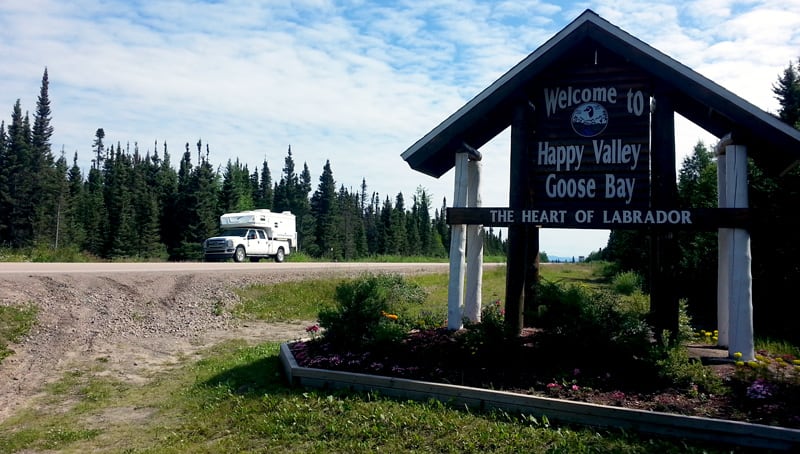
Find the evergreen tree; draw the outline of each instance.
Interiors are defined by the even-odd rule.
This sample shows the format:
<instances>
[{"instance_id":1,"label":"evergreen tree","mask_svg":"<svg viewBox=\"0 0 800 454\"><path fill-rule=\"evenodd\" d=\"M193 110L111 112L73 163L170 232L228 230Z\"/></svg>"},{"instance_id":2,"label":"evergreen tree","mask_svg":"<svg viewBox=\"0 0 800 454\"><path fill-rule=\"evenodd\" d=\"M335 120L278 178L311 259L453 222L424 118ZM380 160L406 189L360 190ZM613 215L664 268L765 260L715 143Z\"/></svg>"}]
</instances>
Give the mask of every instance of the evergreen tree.
<instances>
[{"instance_id":1,"label":"evergreen tree","mask_svg":"<svg viewBox=\"0 0 800 454\"><path fill-rule=\"evenodd\" d=\"M196 202L196 213L195 218L197 223L192 232L194 236L189 239L190 242L197 254L194 258L200 259L202 254L201 245L204 240L218 233L219 229L219 218L221 211L218 204L219 192L219 179L212 166L207 158L203 159L193 180L194 198ZM246 167L243 171L247 174ZM208 155L208 144L207 146L207 157Z\"/></svg>"},{"instance_id":2,"label":"evergreen tree","mask_svg":"<svg viewBox=\"0 0 800 454\"><path fill-rule=\"evenodd\" d=\"M272 209L274 197L273 190L273 185L270 171L267 160L264 160L262 164L258 192L258 197L255 198L256 202L258 208Z\"/></svg>"},{"instance_id":3,"label":"evergreen tree","mask_svg":"<svg viewBox=\"0 0 800 454\"><path fill-rule=\"evenodd\" d=\"M136 240L135 216L131 193L128 189L130 184L132 167L130 156L122 151L121 144L117 143L116 149L112 146L104 163L104 199L106 208L107 220L106 255L110 258L131 257L135 256Z\"/></svg>"},{"instance_id":4,"label":"evergreen tree","mask_svg":"<svg viewBox=\"0 0 800 454\"><path fill-rule=\"evenodd\" d=\"M418 249L420 254L425 255L435 255L432 239L433 235L433 226L430 214L431 204L430 197L422 186L418 187L414 196L414 202L412 210L415 226L417 231L419 244Z\"/></svg>"},{"instance_id":5,"label":"evergreen tree","mask_svg":"<svg viewBox=\"0 0 800 454\"><path fill-rule=\"evenodd\" d=\"M396 255L404 255L408 254L409 247L407 239L406 214L402 192L399 192L396 197L394 209L392 211L391 218L392 232L393 236L392 241L393 241L391 254Z\"/></svg>"},{"instance_id":6,"label":"evergreen tree","mask_svg":"<svg viewBox=\"0 0 800 454\"><path fill-rule=\"evenodd\" d=\"M2 212L7 214L3 223L7 226L6 240L12 245L17 247L28 246L33 243L33 224L35 217L34 193L36 176L32 171L31 166L32 160L30 123L27 116L23 117L20 101L18 99L13 108L12 120L8 130L8 142L4 165L2 169L8 190Z\"/></svg>"},{"instance_id":7,"label":"evergreen tree","mask_svg":"<svg viewBox=\"0 0 800 454\"><path fill-rule=\"evenodd\" d=\"M13 204L13 200L11 196L11 175L9 171L11 166L11 158L8 153L8 138L6 132L5 123L3 120L0 124L0 245L6 245L10 240L10 216Z\"/></svg>"},{"instance_id":8,"label":"evergreen tree","mask_svg":"<svg viewBox=\"0 0 800 454\"><path fill-rule=\"evenodd\" d=\"M242 165L237 158L234 163L229 159L223 175L222 189L220 195L220 206L224 212L236 212L254 209L253 194L253 189L249 172L246 166Z\"/></svg>"},{"instance_id":9,"label":"evergreen tree","mask_svg":"<svg viewBox=\"0 0 800 454\"><path fill-rule=\"evenodd\" d=\"M784 70L783 74L773 86L772 90L781 107L779 114L779 118L784 122L797 128L800 128L799 122L800 120L800 77L799 70L790 62L789 66ZM797 65L800 67L800 60Z\"/></svg>"},{"instance_id":10,"label":"evergreen tree","mask_svg":"<svg viewBox=\"0 0 800 454\"><path fill-rule=\"evenodd\" d=\"M285 159L282 176L276 186L274 193L274 206L276 212L291 211L293 207L293 203L297 198L297 194L299 191L299 179L295 171L295 165L292 154L290 145Z\"/></svg>"},{"instance_id":11,"label":"evergreen tree","mask_svg":"<svg viewBox=\"0 0 800 454\"><path fill-rule=\"evenodd\" d=\"M681 283L679 296L687 301L689 310L694 322L702 326L714 326L716 315L715 306L706 304L707 301L714 301L716 294L717 262L717 232L701 232L679 231L675 234L675 243L680 251L678 255L680 261L676 269L677 281ZM713 208L718 206L717 193L717 167L712 154L701 141L695 145L692 155L685 158L679 172L678 191L679 203L682 208Z\"/></svg>"},{"instance_id":12,"label":"evergreen tree","mask_svg":"<svg viewBox=\"0 0 800 454\"><path fill-rule=\"evenodd\" d=\"M362 222L365 234L366 250L364 254L366 256L377 254L379 250L378 243L378 215L380 211L380 202L378 194L374 193L367 199L367 186L364 178L362 180L361 190L362 210Z\"/></svg>"},{"instance_id":13,"label":"evergreen tree","mask_svg":"<svg viewBox=\"0 0 800 454\"><path fill-rule=\"evenodd\" d=\"M338 227L335 220L336 208L336 189L329 159L324 166L319 179L319 184L310 201L310 214L315 218L315 227L314 234L315 240L313 244L306 243L306 252L311 255L325 257L330 259L337 258L341 252L337 250L336 240Z\"/></svg>"},{"instance_id":14,"label":"evergreen tree","mask_svg":"<svg viewBox=\"0 0 800 454\"><path fill-rule=\"evenodd\" d=\"M49 84L47 68L43 74L31 136L30 160L27 171L31 174L31 202L34 208L33 219L33 239L54 246L56 241L59 210L59 202L63 202L61 195L64 178L64 174L59 174L55 164L50 141L54 130L51 124L51 113L49 95Z\"/></svg>"},{"instance_id":15,"label":"evergreen tree","mask_svg":"<svg viewBox=\"0 0 800 454\"><path fill-rule=\"evenodd\" d=\"M67 176L68 194L65 205L63 209L64 213L64 240L59 243L68 246L72 246L78 248L83 248L86 240L86 235L85 226L81 214L81 205L83 198L83 187L84 181L82 172L78 164L78 155L75 151L73 158L73 163L68 172Z\"/></svg>"},{"instance_id":16,"label":"evergreen tree","mask_svg":"<svg viewBox=\"0 0 800 454\"><path fill-rule=\"evenodd\" d=\"M68 174L67 162L62 148L61 155L54 165L54 172L57 177L55 182L57 189L53 205L55 205L55 212L52 221L54 225L54 240L53 244L55 249L67 246L74 246L74 244L70 244L71 238L67 220L71 202Z\"/></svg>"},{"instance_id":17,"label":"evergreen tree","mask_svg":"<svg viewBox=\"0 0 800 454\"><path fill-rule=\"evenodd\" d=\"M93 167L100 169L105 158L105 146L103 141L105 137L105 133L103 128L98 128L95 133L95 139L93 143L93 149L96 157L92 160Z\"/></svg>"},{"instance_id":18,"label":"evergreen tree","mask_svg":"<svg viewBox=\"0 0 800 454\"><path fill-rule=\"evenodd\" d=\"M166 249L160 238L160 217L157 187L155 178L158 171L158 165L150 158L149 153L143 157L139 154L137 143L132 159L133 166L129 188L132 196L135 218L134 224L136 233L135 242L136 246L134 252L136 256L143 258L154 258L165 257Z\"/></svg>"},{"instance_id":19,"label":"evergreen tree","mask_svg":"<svg viewBox=\"0 0 800 454\"><path fill-rule=\"evenodd\" d=\"M380 211L378 227L377 231L378 235L378 247L377 254L391 254L396 250L394 226L393 225L393 214L394 210L391 201L387 195L384 201Z\"/></svg>"},{"instance_id":20,"label":"evergreen tree","mask_svg":"<svg viewBox=\"0 0 800 454\"><path fill-rule=\"evenodd\" d=\"M314 235L315 229L315 219L311 213L309 197L312 188L311 183L311 175L307 164L304 161L303 170L299 177L298 184L294 193L294 199L292 211L296 216L297 223L298 241L301 245L305 242L312 243L315 241Z\"/></svg>"},{"instance_id":21,"label":"evergreen tree","mask_svg":"<svg viewBox=\"0 0 800 454\"><path fill-rule=\"evenodd\" d=\"M83 221L83 230L85 234L84 250L99 257L105 257L105 240L107 236L107 223L106 208L103 196L103 179L102 172L94 164L90 169L84 188L80 202L80 217Z\"/></svg>"},{"instance_id":22,"label":"evergreen tree","mask_svg":"<svg viewBox=\"0 0 800 454\"><path fill-rule=\"evenodd\" d=\"M334 250L338 252L336 258L348 261L357 259L366 255L367 250L366 245L366 237L363 224L361 217L361 208L358 194L351 194L342 184L336 197L336 211L335 222L337 235L336 242L338 246L334 246Z\"/></svg>"},{"instance_id":23,"label":"evergreen tree","mask_svg":"<svg viewBox=\"0 0 800 454\"><path fill-rule=\"evenodd\" d=\"M158 203L160 234L161 241L164 245L168 256L172 258L171 251L175 251L179 247L180 239L180 232L177 227L179 225L178 218L178 175L171 163L171 158L166 141L163 145L163 157L159 158L158 153L158 143L155 144L155 152L153 158L153 163L156 168L156 172L151 182L155 187L156 198Z\"/></svg>"},{"instance_id":24,"label":"evergreen tree","mask_svg":"<svg viewBox=\"0 0 800 454\"><path fill-rule=\"evenodd\" d=\"M433 223L434 236L438 237L441 247L444 248L445 254L447 256L450 245L450 228L446 221L446 198L443 198L441 209L436 211ZM439 245L435 246L438 250Z\"/></svg>"}]
</instances>

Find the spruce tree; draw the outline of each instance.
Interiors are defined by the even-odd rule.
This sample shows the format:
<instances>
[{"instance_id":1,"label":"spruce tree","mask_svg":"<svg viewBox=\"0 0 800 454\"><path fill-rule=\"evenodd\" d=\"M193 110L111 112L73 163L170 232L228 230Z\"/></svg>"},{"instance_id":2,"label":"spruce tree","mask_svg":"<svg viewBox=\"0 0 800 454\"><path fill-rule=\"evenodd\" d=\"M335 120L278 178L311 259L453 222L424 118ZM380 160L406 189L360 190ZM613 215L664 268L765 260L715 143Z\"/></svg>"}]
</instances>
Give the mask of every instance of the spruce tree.
<instances>
[{"instance_id":1,"label":"spruce tree","mask_svg":"<svg viewBox=\"0 0 800 454\"><path fill-rule=\"evenodd\" d=\"M8 138L6 132L5 123L3 120L0 124L0 245L4 245L10 242L10 217L12 205L11 190L11 175L9 171L11 165L8 153Z\"/></svg>"},{"instance_id":2,"label":"spruce tree","mask_svg":"<svg viewBox=\"0 0 800 454\"><path fill-rule=\"evenodd\" d=\"M55 166L50 140L54 130L51 124L51 112L49 96L49 84L47 68L43 74L31 136L31 151L29 167L29 171L32 175L30 197L34 207L33 230L34 240L53 246L56 240L56 229L58 224L59 206L62 185L64 181L64 175L59 173Z\"/></svg>"},{"instance_id":3,"label":"spruce tree","mask_svg":"<svg viewBox=\"0 0 800 454\"><path fill-rule=\"evenodd\" d=\"M273 191L273 185L270 171L267 160L264 160L262 164L259 184L257 202L257 207L259 208L272 209L274 196Z\"/></svg>"},{"instance_id":4,"label":"spruce tree","mask_svg":"<svg viewBox=\"0 0 800 454\"><path fill-rule=\"evenodd\" d=\"M67 178L68 190L67 201L65 205L64 212L65 228L64 233L65 240L60 242L66 246L72 246L77 248L81 248L85 245L86 234L85 227L81 215L81 203L83 199L83 189L84 179L81 169L78 164L78 155L76 151L73 156L73 162L68 172Z\"/></svg>"},{"instance_id":5,"label":"spruce tree","mask_svg":"<svg viewBox=\"0 0 800 454\"><path fill-rule=\"evenodd\" d=\"M387 196L384 201L380 211L378 229L378 254L394 254L397 249L396 244L396 237L394 225L393 223L394 219L393 215L394 211L390 198Z\"/></svg>"},{"instance_id":6,"label":"spruce tree","mask_svg":"<svg viewBox=\"0 0 800 454\"><path fill-rule=\"evenodd\" d=\"M33 202L36 176L33 172L31 166L31 138L30 123L27 116L23 117L20 100L16 101L12 114L12 120L8 130L8 141L5 164L2 170L4 177L8 182L8 194L3 207L7 217L4 223L7 224L7 239L11 245L17 247L30 246L33 242L33 222L35 218L35 206Z\"/></svg>"},{"instance_id":7,"label":"spruce tree","mask_svg":"<svg viewBox=\"0 0 800 454\"><path fill-rule=\"evenodd\" d=\"M336 189L329 159L325 164L319 179L319 184L310 201L310 214L314 217L315 223L314 235L315 239L314 243L310 244L306 241L306 252L311 255L325 257L331 259L336 258L340 253L336 246L337 226L335 221L336 207Z\"/></svg>"},{"instance_id":8,"label":"spruce tree","mask_svg":"<svg viewBox=\"0 0 800 454\"><path fill-rule=\"evenodd\" d=\"M789 66L785 69L782 75L772 87L773 92L781 107L779 113L779 118L784 122L795 127L800 127L798 123L800 119L800 71L790 62ZM797 65L800 67L800 60Z\"/></svg>"},{"instance_id":9,"label":"spruce tree","mask_svg":"<svg viewBox=\"0 0 800 454\"><path fill-rule=\"evenodd\" d=\"M178 174L171 164L171 156L168 150L168 144L164 141L163 148L163 156L159 159L158 152L158 143L155 144L155 152L153 158L153 163L157 168L156 173L153 177L156 195L158 206L161 242L166 246L167 255L170 256L170 252L177 249L180 239L177 204L179 203L178 196Z\"/></svg>"}]
</instances>

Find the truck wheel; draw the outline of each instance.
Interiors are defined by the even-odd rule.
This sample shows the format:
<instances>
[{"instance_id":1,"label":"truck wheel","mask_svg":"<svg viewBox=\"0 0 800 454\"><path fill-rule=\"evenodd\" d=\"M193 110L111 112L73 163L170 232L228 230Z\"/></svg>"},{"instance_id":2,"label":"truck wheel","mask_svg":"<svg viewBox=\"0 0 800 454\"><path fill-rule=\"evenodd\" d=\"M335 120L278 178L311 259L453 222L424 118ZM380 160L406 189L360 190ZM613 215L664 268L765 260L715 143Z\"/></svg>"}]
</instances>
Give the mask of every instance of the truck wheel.
<instances>
[{"instance_id":1,"label":"truck wheel","mask_svg":"<svg viewBox=\"0 0 800 454\"><path fill-rule=\"evenodd\" d=\"M275 255L275 262L279 263L284 261L285 257L284 249L281 246L281 249L280 247Z\"/></svg>"},{"instance_id":2,"label":"truck wheel","mask_svg":"<svg viewBox=\"0 0 800 454\"><path fill-rule=\"evenodd\" d=\"M245 250L243 246L238 246L235 251L233 258L234 262L242 262L245 260L246 256Z\"/></svg>"}]
</instances>

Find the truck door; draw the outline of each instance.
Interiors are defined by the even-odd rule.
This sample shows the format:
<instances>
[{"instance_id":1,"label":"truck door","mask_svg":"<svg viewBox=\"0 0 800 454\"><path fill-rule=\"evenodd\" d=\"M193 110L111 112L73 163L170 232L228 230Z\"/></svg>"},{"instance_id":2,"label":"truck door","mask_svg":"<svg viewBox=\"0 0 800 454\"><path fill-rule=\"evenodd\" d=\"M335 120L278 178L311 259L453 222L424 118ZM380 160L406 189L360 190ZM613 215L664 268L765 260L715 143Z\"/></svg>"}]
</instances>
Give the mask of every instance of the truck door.
<instances>
[{"instance_id":1,"label":"truck door","mask_svg":"<svg viewBox=\"0 0 800 454\"><path fill-rule=\"evenodd\" d=\"M270 249L271 249L270 245L271 243L263 230L256 230L259 238L259 248L260 254L267 254L267 255L272 253Z\"/></svg>"},{"instance_id":2,"label":"truck door","mask_svg":"<svg viewBox=\"0 0 800 454\"><path fill-rule=\"evenodd\" d=\"M273 230L268 227L267 226L267 231L265 235L266 237L266 254L270 255L275 254L275 244L272 240L272 231Z\"/></svg>"},{"instance_id":3,"label":"truck door","mask_svg":"<svg viewBox=\"0 0 800 454\"><path fill-rule=\"evenodd\" d=\"M264 253L263 250L264 249L263 240L259 240L258 231L254 229L249 229L246 237L247 243L246 248L248 254L252 254L259 255Z\"/></svg>"}]
</instances>

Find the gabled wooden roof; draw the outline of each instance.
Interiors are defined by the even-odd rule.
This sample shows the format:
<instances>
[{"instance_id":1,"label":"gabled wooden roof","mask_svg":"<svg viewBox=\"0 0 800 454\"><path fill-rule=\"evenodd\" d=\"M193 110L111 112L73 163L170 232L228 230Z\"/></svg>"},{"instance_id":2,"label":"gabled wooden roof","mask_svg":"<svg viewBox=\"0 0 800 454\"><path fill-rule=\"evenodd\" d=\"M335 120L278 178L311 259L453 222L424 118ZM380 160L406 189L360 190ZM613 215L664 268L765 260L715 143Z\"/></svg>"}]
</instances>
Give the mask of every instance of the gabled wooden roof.
<instances>
[{"instance_id":1,"label":"gabled wooden roof","mask_svg":"<svg viewBox=\"0 0 800 454\"><path fill-rule=\"evenodd\" d=\"M413 169L438 178L455 165L454 155L466 145L476 149L484 145L509 126L514 105L525 102L536 78L555 62L588 46L599 46L629 62L643 71L668 93L675 111L719 138L730 133L735 143L748 145L748 153L763 168L771 173L782 173L800 162L800 132L724 88L620 29L590 10L586 10L580 16L400 155Z\"/></svg>"}]
</instances>

